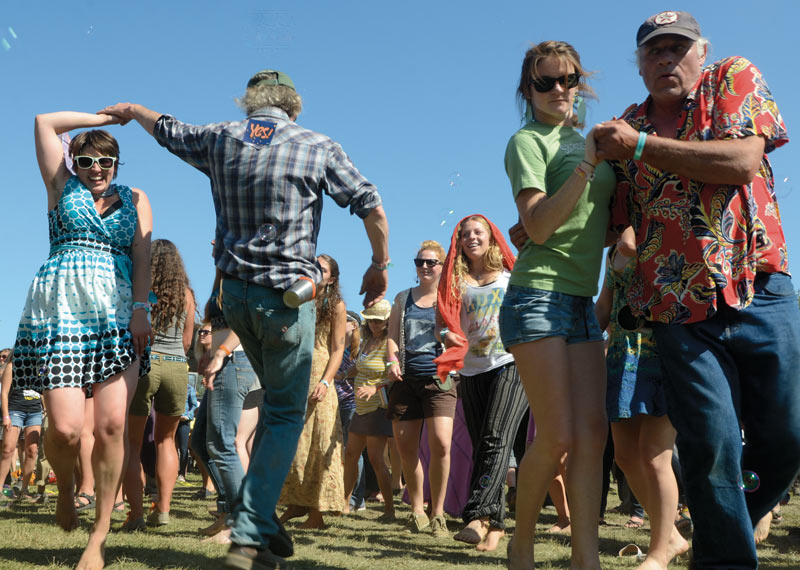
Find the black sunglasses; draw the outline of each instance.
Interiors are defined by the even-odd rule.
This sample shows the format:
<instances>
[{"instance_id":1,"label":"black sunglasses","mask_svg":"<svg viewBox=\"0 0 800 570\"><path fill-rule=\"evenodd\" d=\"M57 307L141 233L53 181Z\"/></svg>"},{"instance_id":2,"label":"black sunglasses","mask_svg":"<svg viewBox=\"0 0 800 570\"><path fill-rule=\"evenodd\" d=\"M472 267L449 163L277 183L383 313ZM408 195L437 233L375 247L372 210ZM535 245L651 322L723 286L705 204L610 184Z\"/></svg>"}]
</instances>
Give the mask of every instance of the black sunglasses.
<instances>
[{"instance_id":1,"label":"black sunglasses","mask_svg":"<svg viewBox=\"0 0 800 570\"><path fill-rule=\"evenodd\" d=\"M414 258L414 263L417 268L421 268L424 265L429 268L432 268L442 263L438 260L434 259L426 259Z\"/></svg>"},{"instance_id":2,"label":"black sunglasses","mask_svg":"<svg viewBox=\"0 0 800 570\"><path fill-rule=\"evenodd\" d=\"M581 78L581 74L576 72L563 77L556 77L542 76L538 78L532 78L530 81L536 91L542 93L546 93L553 89L557 81L563 88L570 89L577 87Z\"/></svg>"},{"instance_id":3,"label":"black sunglasses","mask_svg":"<svg viewBox=\"0 0 800 570\"><path fill-rule=\"evenodd\" d=\"M199 330L198 333L198 337L202 338L212 333L208 330Z\"/></svg>"},{"instance_id":4,"label":"black sunglasses","mask_svg":"<svg viewBox=\"0 0 800 570\"><path fill-rule=\"evenodd\" d=\"M78 168L84 169L88 169L92 168L95 162L99 165L101 169L106 170L112 169L117 159L118 158L109 156L95 157L84 155L74 156L74 161Z\"/></svg>"}]
</instances>

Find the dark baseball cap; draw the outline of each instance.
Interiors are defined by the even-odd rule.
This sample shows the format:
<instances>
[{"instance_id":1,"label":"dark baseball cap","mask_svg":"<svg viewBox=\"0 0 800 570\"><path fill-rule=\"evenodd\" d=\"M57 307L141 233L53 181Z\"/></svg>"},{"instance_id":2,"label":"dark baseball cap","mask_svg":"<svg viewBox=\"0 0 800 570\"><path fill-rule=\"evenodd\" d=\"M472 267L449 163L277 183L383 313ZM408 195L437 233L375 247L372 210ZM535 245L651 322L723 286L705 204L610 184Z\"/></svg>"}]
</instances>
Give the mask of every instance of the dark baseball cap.
<instances>
[{"instance_id":1,"label":"dark baseball cap","mask_svg":"<svg viewBox=\"0 0 800 570\"><path fill-rule=\"evenodd\" d=\"M695 41L701 37L701 31L699 25L692 15L686 12L678 11L665 11L654 15L649 18L639 27L636 37L637 47L639 47L653 38L662 35L669 34L673 34L682 36Z\"/></svg>"},{"instance_id":2,"label":"dark baseball cap","mask_svg":"<svg viewBox=\"0 0 800 570\"><path fill-rule=\"evenodd\" d=\"M260 71L250 78L247 84L247 88L254 87L258 85L283 85L295 90L294 84L289 76L279 71L267 69Z\"/></svg>"},{"instance_id":3,"label":"dark baseball cap","mask_svg":"<svg viewBox=\"0 0 800 570\"><path fill-rule=\"evenodd\" d=\"M355 322L356 322L360 327L362 323L362 319L360 314L356 312L351 310L347 310L346 313L347 320L351 320Z\"/></svg>"}]
</instances>

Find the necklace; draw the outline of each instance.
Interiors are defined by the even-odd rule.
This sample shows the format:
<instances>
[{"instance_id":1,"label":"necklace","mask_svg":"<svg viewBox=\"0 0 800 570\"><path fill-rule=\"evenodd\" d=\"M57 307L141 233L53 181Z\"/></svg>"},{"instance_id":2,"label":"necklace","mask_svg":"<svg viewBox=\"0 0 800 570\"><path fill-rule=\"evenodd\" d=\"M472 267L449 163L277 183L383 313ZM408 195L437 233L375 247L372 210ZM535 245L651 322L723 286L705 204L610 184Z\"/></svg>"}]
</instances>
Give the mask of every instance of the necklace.
<instances>
[{"instance_id":1,"label":"necklace","mask_svg":"<svg viewBox=\"0 0 800 570\"><path fill-rule=\"evenodd\" d=\"M117 189L116 185L110 185L107 189L100 194L100 197L105 198L110 197L116 194L117 193Z\"/></svg>"}]
</instances>

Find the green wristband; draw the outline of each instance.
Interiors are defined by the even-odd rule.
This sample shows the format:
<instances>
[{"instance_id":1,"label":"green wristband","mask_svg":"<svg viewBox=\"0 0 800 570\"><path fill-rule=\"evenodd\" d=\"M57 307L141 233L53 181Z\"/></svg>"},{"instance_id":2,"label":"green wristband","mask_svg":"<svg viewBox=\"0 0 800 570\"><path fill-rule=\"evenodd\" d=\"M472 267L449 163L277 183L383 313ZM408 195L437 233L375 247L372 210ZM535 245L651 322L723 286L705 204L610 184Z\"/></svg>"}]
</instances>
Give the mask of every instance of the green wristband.
<instances>
[{"instance_id":1,"label":"green wristband","mask_svg":"<svg viewBox=\"0 0 800 570\"><path fill-rule=\"evenodd\" d=\"M647 136L647 133L643 132L639 132L639 136L633 157L633 159L637 161L640 160L643 152Z\"/></svg>"}]
</instances>

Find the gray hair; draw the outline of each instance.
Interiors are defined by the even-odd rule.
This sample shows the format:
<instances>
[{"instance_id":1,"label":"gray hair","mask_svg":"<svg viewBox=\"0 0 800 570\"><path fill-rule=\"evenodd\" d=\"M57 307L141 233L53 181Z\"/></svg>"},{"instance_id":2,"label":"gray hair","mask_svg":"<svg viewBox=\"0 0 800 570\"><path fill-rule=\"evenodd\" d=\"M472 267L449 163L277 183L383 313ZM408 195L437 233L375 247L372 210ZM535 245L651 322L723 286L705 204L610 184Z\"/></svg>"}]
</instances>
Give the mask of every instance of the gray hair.
<instances>
[{"instance_id":1,"label":"gray hair","mask_svg":"<svg viewBox=\"0 0 800 570\"><path fill-rule=\"evenodd\" d=\"M283 110L292 118L296 118L300 113L302 109L302 99L294 90L289 87L281 85L269 85L263 84L247 88L245 94L240 98L236 99L236 103L248 115L259 109L270 106L277 107Z\"/></svg>"},{"instance_id":2,"label":"gray hair","mask_svg":"<svg viewBox=\"0 0 800 570\"><path fill-rule=\"evenodd\" d=\"M711 52L711 41L704 37L701 37L694 41L697 46L698 51L703 50L705 58L709 56ZM637 48L635 52L634 52L636 64L638 69L641 70L641 55L646 44Z\"/></svg>"}]
</instances>

